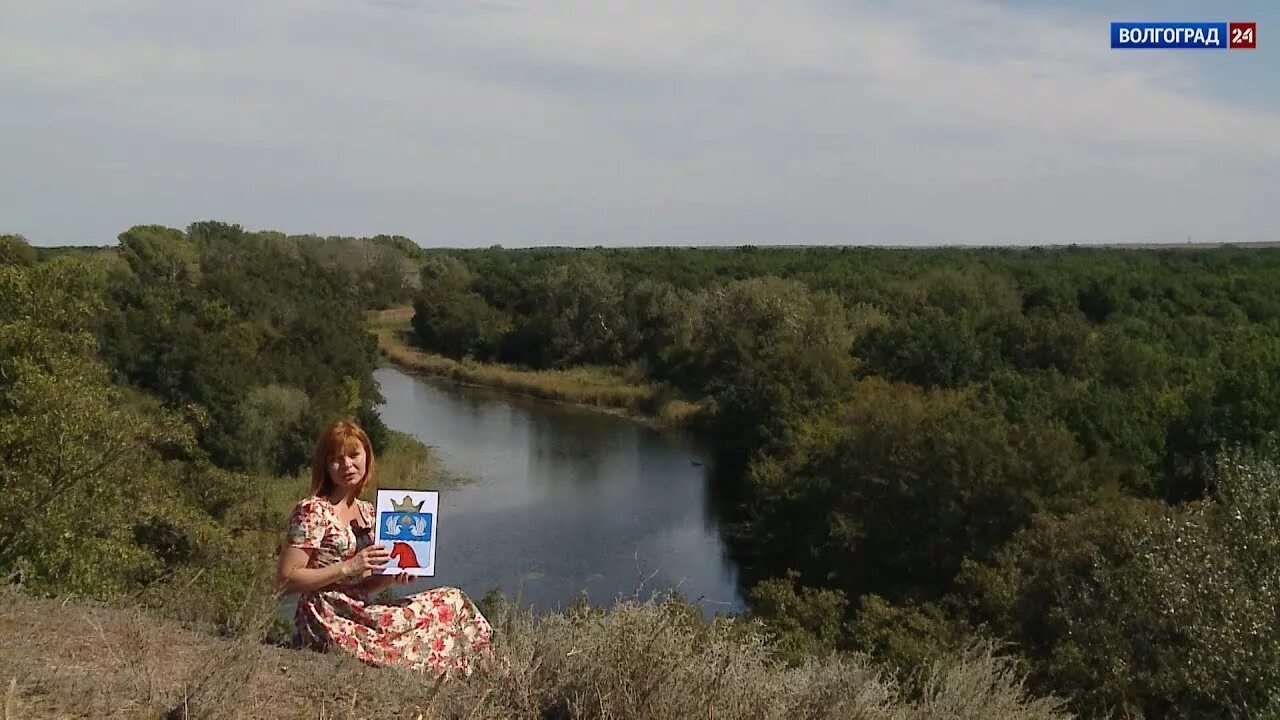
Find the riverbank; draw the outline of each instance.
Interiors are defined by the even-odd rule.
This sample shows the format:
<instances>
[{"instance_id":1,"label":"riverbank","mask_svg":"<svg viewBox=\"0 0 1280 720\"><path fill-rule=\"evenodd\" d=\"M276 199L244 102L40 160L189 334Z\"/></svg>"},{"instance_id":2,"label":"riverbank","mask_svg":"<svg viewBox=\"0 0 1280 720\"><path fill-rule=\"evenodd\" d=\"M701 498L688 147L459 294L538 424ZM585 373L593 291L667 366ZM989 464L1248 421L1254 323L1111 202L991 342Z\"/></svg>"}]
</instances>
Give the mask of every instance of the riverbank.
<instances>
[{"instance_id":1,"label":"riverbank","mask_svg":"<svg viewBox=\"0 0 1280 720\"><path fill-rule=\"evenodd\" d=\"M442 684L407 671L367 667L348 657L271 646L252 636L235 639L219 638L133 608L78 600L37 598L10 587L0 589L6 612L0 616L0 693L4 693L4 718L310 718L547 718L788 718L792 717L921 720L940 717L1066 720L1053 702L1026 697L1011 666L982 649L937 661L920 698L860 657L832 657L790 668L769 656L754 629L740 622L703 623L675 604L624 604L605 612L586 609L536 620L502 602L484 608L496 630L495 649L510 662L506 672L485 672Z\"/></svg>"},{"instance_id":2,"label":"riverbank","mask_svg":"<svg viewBox=\"0 0 1280 720\"><path fill-rule=\"evenodd\" d=\"M446 378L458 383L495 388L514 393L628 416L639 421L664 427L681 427L694 425L702 410L700 405L669 396L670 392L659 385L635 381L617 368L588 367L565 370L528 370L507 365L454 359L421 350L410 343L413 307L403 306L366 313L367 328L376 336L379 349L385 359L408 372Z\"/></svg>"}]
</instances>

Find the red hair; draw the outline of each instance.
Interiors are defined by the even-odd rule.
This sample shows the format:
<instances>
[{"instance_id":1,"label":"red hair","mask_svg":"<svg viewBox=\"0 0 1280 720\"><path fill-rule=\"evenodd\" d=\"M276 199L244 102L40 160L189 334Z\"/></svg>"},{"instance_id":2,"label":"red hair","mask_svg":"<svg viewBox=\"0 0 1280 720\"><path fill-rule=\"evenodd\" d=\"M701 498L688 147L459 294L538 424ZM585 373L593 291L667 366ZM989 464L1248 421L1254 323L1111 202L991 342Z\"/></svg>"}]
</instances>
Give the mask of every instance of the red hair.
<instances>
[{"instance_id":1,"label":"red hair","mask_svg":"<svg viewBox=\"0 0 1280 720\"><path fill-rule=\"evenodd\" d=\"M349 420L338 420L325 427L318 436L313 455L310 492L314 496L328 495L333 489L333 484L328 472L328 464L339 456L354 452L359 447L363 448L366 458L365 473L355 490L355 496L359 496L374 476L375 463L373 449L366 433L355 423Z\"/></svg>"}]
</instances>

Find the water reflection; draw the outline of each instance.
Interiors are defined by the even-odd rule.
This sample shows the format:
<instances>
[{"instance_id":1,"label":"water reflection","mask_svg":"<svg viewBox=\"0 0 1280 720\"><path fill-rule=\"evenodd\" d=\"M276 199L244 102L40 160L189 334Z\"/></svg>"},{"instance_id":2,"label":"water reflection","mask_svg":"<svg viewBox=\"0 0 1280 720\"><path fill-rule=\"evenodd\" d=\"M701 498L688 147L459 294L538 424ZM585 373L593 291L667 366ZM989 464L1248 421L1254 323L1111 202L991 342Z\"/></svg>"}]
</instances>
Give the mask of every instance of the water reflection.
<instances>
[{"instance_id":1,"label":"water reflection","mask_svg":"<svg viewBox=\"0 0 1280 720\"><path fill-rule=\"evenodd\" d=\"M686 439L605 414L411 376L391 367L375 373L387 402L380 411L388 427L411 433L433 447L448 470L475 481L441 493L437 576L407 587L407 593L429 586L456 585L478 598L495 586L541 611L562 608L584 591L593 602L608 602L617 597L677 588L685 597L700 601L706 613L741 610L737 571L720 537L719 512L708 475L712 465L708 454Z\"/></svg>"}]
</instances>

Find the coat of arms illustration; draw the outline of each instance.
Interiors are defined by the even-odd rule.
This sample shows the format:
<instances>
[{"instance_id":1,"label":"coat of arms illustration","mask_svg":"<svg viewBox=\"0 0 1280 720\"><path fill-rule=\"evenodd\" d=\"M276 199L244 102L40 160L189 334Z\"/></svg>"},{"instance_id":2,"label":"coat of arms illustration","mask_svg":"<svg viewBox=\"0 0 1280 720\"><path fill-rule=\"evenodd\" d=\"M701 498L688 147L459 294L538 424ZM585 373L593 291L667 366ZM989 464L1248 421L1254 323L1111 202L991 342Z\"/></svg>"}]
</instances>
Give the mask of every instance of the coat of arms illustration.
<instances>
[{"instance_id":1,"label":"coat of arms illustration","mask_svg":"<svg viewBox=\"0 0 1280 720\"><path fill-rule=\"evenodd\" d=\"M434 575L435 535L435 516L438 504L438 494L433 492L394 490L379 490L377 494L377 540L391 551L392 559L383 569L384 574L407 572L416 575Z\"/></svg>"}]
</instances>

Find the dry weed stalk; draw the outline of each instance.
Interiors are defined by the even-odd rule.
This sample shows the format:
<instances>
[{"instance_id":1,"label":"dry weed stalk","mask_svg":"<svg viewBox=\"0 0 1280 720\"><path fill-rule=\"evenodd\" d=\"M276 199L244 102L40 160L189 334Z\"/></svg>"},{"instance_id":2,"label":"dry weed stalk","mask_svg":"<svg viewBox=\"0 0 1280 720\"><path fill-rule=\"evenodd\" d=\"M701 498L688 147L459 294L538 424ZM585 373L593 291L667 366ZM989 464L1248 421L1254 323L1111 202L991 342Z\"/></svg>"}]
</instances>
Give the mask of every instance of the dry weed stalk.
<instances>
[{"instance_id":1,"label":"dry weed stalk","mask_svg":"<svg viewBox=\"0 0 1280 720\"><path fill-rule=\"evenodd\" d=\"M16 712L17 702L16 698L17 690L17 678L15 677L10 679L4 702L4 720L16 720L17 717Z\"/></svg>"}]
</instances>

